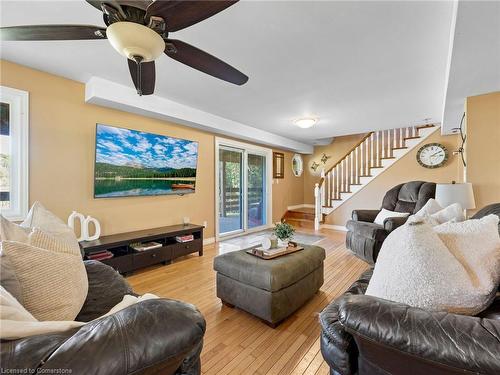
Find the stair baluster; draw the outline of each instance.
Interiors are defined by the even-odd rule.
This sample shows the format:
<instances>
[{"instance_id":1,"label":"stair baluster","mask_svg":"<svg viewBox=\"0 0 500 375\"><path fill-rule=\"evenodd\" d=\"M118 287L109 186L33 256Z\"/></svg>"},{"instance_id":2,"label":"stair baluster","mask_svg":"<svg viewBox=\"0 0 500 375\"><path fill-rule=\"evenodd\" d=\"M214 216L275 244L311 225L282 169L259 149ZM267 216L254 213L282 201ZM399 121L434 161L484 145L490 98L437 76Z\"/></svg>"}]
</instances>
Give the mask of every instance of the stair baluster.
<instances>
[{"instance_id":1,"label":"stair baluster","mask_svg":"<svg viewBox=\"0 0 500 375\"><path fill-rule=\"evenodd\" d=\"M342 200L342 193L349 193L353 191L352 185L362 185L362 177L371 177L373 168L383 168L383 159L391 159L395 158L395 154L394 150L407 148L407 140L420 137L419 130L436 126L431 124L429 125L413 126L387 130L382 130L368 133L337 162L327 171L322 170L321 179L317 186L318 190L315 189L316 203L315 207L333 207L333 201ZM315 214L315 219L318 223L323 219L320 214Z\"/></svg>"}]
</instances>

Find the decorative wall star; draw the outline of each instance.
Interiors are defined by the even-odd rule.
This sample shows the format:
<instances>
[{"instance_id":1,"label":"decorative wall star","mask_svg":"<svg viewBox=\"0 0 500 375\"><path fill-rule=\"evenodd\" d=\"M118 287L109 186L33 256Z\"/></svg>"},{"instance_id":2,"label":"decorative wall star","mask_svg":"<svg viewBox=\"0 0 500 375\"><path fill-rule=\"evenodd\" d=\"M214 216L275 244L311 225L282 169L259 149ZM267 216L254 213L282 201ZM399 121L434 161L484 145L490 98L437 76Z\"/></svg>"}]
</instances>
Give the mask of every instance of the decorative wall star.
<instances>
[{"instance_id":1,"label":"decorative wall star","mask_svg":"<svg viewBox=\"0 0 500 375\"><path fill-rule=\"evenodd\" d=\"M333 156L328 156L324 153L323 153L321 158L321 162L324 164L326 164L326 162Z\"/></svg>"}]
</instances>

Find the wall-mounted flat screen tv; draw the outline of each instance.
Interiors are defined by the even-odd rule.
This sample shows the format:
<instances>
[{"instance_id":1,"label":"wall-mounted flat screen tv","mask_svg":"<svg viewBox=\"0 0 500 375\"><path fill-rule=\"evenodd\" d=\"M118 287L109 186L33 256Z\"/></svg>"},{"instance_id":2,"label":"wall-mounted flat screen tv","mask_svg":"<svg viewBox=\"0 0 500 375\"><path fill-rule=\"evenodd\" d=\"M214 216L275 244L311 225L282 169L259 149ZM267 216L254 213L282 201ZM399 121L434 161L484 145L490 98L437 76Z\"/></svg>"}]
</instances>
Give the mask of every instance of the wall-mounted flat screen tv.
<instances>
[{"instance_id":1,"label":"wall-mounted flat screen tv","mask_svg":"<svg viewBox=\"0 0 500 375\"><path fill-rule=\"evenodd\" d=\"M94 198L100 198L178 194L195 193L197 165L198 147L198 142L122 128L96 124L96 152L94 174Z\"/></svg>"}]
</instances>

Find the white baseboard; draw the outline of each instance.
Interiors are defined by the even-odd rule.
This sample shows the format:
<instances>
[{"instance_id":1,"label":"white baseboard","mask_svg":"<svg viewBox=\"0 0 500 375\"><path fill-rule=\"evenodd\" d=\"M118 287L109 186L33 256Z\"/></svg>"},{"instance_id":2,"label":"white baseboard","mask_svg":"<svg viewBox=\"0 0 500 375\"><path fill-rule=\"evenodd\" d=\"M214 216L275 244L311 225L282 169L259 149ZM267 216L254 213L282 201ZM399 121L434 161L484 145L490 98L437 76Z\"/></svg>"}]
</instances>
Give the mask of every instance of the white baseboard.
<instances>
[{"instance_id":1,"label":"white baseboard","mask_svg":"<svg viewBox=\"0 0 500 375\"><path fill-rule=\"evenodd\" d=\"M313 208L315 207L314 204L298 204L300 205L287 206L287 210L292 210L302 208Z\"/></svg>"},{"instance_id":2,"label":"white baseboard","mask_svg":"<svg viewBox=\"0 0 500 375\"><path fill-rule=\"evenodd\" d=\"M211 237L209 238L205 238L203 241L203 246L215 243L215 237Z\"/></svg>"},{"instance_id":3,"label":"white baseboard","mask_svg":"<svg viewBox=\"0 0 500 375\"><path fill-rule=\"evenodd\" d=\"M335 230L342 231L346 232L347 230L348 229L344 226L328 224L321 224L320 227L320 229L330 229Z\"/></svg>"}]
</instances>

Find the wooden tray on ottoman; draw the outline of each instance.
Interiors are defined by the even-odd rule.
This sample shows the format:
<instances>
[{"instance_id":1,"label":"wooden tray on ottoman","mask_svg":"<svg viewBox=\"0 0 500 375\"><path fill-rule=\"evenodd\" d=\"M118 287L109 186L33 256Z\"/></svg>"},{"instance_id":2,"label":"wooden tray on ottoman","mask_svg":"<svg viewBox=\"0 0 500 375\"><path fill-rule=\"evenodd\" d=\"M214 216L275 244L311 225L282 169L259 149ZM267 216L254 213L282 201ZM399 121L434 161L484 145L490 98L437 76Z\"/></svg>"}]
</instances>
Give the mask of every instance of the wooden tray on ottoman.
<instances>
[{"instance_id":1,"label":"wooden tray on ottoman","mask_svg":"<svg viewBox=\"0 0 500 375\"><path fill-rule=\"evenodd\" d=\"M261 247L246 250L247 253L255 256L265 260L268 260L293 253L304 249L305 248L301 246L297 246L295 247L286 247L275 249L272 250L272 253L268 254L265 253L270 251L269 250L265 250Z\"/></svg>"}]
</instances>

